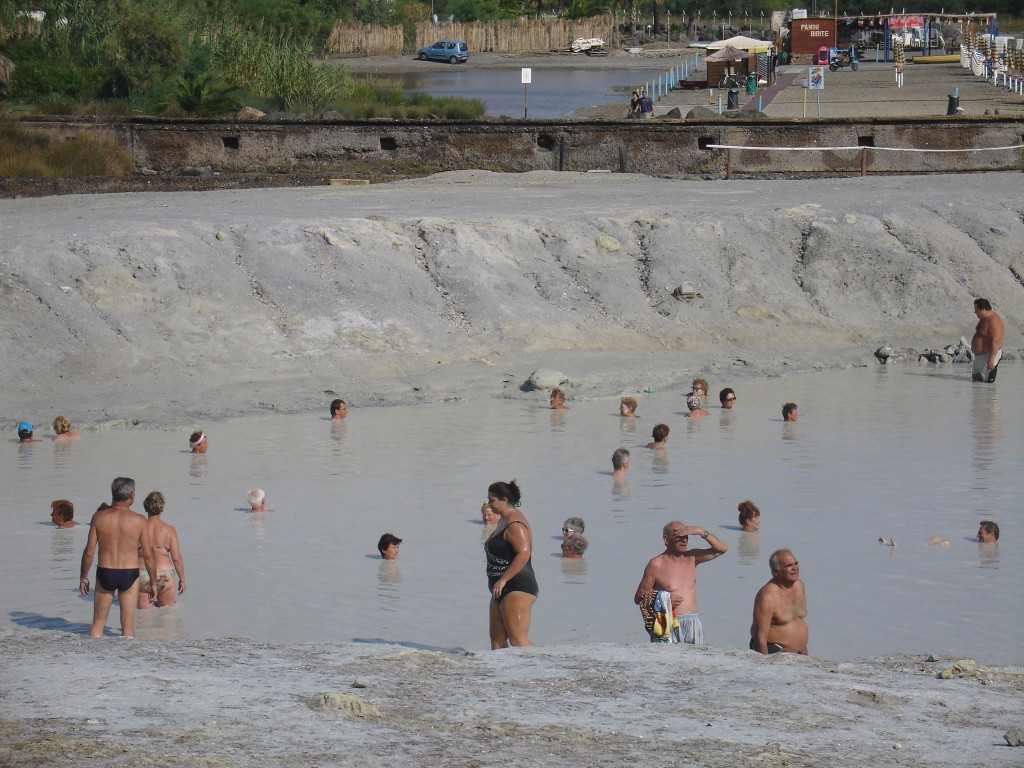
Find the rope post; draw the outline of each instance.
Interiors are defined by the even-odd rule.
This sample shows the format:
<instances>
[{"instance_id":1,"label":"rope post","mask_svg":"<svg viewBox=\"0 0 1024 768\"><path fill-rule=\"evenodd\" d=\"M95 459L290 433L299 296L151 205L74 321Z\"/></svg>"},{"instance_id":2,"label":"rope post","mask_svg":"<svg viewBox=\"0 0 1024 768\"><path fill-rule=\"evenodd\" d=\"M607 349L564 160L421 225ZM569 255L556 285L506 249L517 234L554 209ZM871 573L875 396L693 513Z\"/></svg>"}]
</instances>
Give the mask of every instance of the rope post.
<instances>
[{"instance_id":1,"label":"rope post","mask_svg":"<svg viewBox=\"0 0 1024 768\"><path fill-rule=\"evenodd\" d=\"M867 161L867 147L862 147L860 154L860 173L861 177L866 177Z\"/></svg>"}]
</instances>

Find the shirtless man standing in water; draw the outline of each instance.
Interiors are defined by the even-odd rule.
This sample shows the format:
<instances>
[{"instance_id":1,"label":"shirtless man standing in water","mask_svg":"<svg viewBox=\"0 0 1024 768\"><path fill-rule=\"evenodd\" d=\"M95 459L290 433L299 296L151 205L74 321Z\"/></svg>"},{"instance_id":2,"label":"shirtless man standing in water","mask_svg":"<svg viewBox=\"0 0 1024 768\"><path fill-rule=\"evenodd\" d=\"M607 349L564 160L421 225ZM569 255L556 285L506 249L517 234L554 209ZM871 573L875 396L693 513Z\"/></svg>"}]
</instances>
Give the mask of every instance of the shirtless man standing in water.
<instances>
[{"instance_id":1,"label":"shirtless man standing in water","mask_svg":"<svg viewBox=\"0 0 1024 768\"><path fill-rule=\"evenodd\" d=\"M990 302L982 297L974 300L974 311L979 320L971 342L971 349L975 356L972 373L972 381L993 383L996 379L997 367L1001 357L1001 347L1005 330L1003 321L992 309Z\"/></svg>"},{"instance_id":2,"label":"shirtless man standing in water","mask_svg":"<svg viewBox=\"0 0 1024 768\"><path fill-rule=\"evenodd\" d=\"M703 632L698 613L696 590L696 566L714 559L727 552L727 545L705 529L675 521L667 524L663 530L663 539L666 547L665 552L651 559L647 565L633 600L638 606L649 591L667 591L671 593L673 611L680 624L681 643L703 644ZM708 548L688 549L690 535L702 537L709 544Z\"/></svg>"},{"instance_id":3,"label":"shirtless man standing in water","mask_svg":"<svg viewBox=\"0 0 1024 768\"><path fill-rule=\"evenodd\" d=\"M150 597L156 599L157 572L146 518L129 508L135 499L135 481L129 478L119 477L111 485L112 505L93 514L86 546L83 553L81 567L80 593L88 598L90 589L89 574L97 546L99 551L96 573L97 581L94 599L94 615L89 634L93 637L102 637L115 592L119 598L122 637L134 637L134 625L139 585L139 551L143 551L145 565L151 581Z\"/></svg>"},{"instance_id":4,"label":"shirtless man standing in water","mask_svg":"<svg viewBox=\"0 0 1024 768\"><path fill-rule=\"evenodd\" d=\"M807 655L808 628L804 618L807 612L804 584L799 577L799 563L790 550L778 550L771 555L769 562L773 578L758 591L754 604L750 648L763 654L786 652Z\"/></svg>"}]
</instances>

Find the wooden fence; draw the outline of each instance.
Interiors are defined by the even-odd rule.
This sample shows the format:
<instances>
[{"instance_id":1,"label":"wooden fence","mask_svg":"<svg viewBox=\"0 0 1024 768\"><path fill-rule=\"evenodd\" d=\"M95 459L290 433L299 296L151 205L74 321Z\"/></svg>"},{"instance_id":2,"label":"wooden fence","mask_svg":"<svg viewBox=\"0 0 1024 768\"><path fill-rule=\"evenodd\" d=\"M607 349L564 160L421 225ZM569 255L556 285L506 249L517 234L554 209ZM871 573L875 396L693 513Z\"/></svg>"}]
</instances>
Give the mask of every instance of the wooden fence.
<instances>
[{"instance_id":1,"label":"wooden fence","mask_svg":"<svg viewBox=\"0 0 1024 768\"><path fill-rule=\"evenodd\" d=\"M326 45L327 52L337 54L359 54L365 56L411 53L438 40L448 39L465 40L471 52L520 53L545 51L566 48L577 38L602 38L610 43L614 29L614 19L609 15L574 20L564 19L521 19L484 22L433 24L427 21L416 25L414 41L406 49L402 26L384 27L372 25L336 23Z\"/></svg>"}]
</instances>

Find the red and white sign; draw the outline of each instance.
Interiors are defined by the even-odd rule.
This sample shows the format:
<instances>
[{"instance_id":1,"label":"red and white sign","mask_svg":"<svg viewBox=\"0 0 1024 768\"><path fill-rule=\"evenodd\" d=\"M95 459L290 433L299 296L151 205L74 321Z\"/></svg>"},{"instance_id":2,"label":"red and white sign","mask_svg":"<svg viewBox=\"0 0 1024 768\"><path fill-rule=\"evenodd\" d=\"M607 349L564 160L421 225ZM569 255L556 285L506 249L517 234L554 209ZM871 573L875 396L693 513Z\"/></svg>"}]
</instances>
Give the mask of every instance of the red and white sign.
<instances>
[{"instance_id":1,"label":"red and white sign","mask_svg":"<svg viewBox=\"0 0 1024 768\"><path fill-rule=\"evenodd\" d=\"M889 29L898 28L904 29L917 28L919 29L924 27L924 15L900 15L889 17Z\"/></svg>"}]
</instances>

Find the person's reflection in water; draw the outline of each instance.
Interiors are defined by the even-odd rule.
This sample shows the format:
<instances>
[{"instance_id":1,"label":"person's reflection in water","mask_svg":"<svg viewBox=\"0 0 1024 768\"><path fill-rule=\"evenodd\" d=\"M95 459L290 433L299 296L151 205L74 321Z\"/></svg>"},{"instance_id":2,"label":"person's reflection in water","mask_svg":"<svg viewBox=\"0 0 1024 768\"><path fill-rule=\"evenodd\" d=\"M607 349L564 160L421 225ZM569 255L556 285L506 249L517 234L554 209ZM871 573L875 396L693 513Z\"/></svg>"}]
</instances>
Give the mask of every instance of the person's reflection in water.
<instances>
[{"instance_id":1,"label":"person's reflection in water","mask_svg":"<svg viewBox=\"0 0 1024 768\"><path fill-rule=\"evenodd\" d=\"M51 540L51 550L54 564L74 561L75 557L76 541L74 537L74 529L56 529Z\"/></svg>"},{"instance_id":2,"label":"person's reflection in water","mask_svg":"<svg viewBox=\"0 0 1024 768\"><path fill-rule=\"evenodd\" d=\"M565 409L552 409L550 412L550 427L560 429L565 425Z\"/></svg>"},{"instance_id":3,"label":"person's reflection in water","mask_svg":"<svg viewBox=\"0 0 1024 768\"><path fill-rule=\"evenodd\" d=\"M658 451L654 456L652 460L652 471L656 474L667 474L669 470L669 463L667 453L664 451Z\"/></svg>"},{"instance_id":4,"label":"person's reflection in water","mask_svg":"<svg viewBox=\"0 0 1024 768\"><path fill-rule=\"evenodd\" d=\"M206 455L202 454L191 454L190 468L189 473L192 476L198 478L204 478L207 472L207 465L208 459Z\"/></svg>"},{"instance_id":5,"label":"person's reflection in water","mask_svg":"<svg viewBox=\"0 0 1024 768\"><path fill-rule=\"evenodd\" d=\"M245 516L248 522L249 528L252 531L256 538L262 540L266 534L267 522L267 516L264 514L246 514Z\"/></svg>"},{"instance_id":6,"label":"person's reflection in water","mask_svg":"<svg viewBox=\"0 0 1024 768\"><path fill-rule=\"evenodd\" d=\"M973 441L973 451L972 462L975 476L974 480L976 489L985 492L989 491L986 475L992 467L998 452L997 443L1006 439L1000 425L998 392L995 388L983 387L974 387L971 391L971 430Z\"/></svg>"},{"instance_id":7,"label":"person's reflection in water","mask_svg":"<svg viewBox=\"0 0 1024 768\"><path fill-rule=\"evenodd\" d=\"M378 592L379 596L391 599L398 599L400 592L398 588L402 581L402 577L397 560L382 560L379 565L377 574L379 587Z\"/></svg>"},{"instance_id":8,"label":"person's reflection in water","mask_svg":"<svg viewBox=\"0 0 1024 768\"><path fill-rule=\"evenodd\" d=\"M760 540L758 532L741 532L739 536L738 549L738 559L740 564L747 565L758 563L760 558Z\"/></svg>"},{"instance_id":9,"label":"person's reflection in water","mask_svg":"<svg viewBox=\"0 0 1024 768\"><path fill-rule=\"evenodd\" d=\"M189 639L185 621L185 611L146 611L140 613L137 623L138 634L144 639L166 641Z\"/></svg>"},{"instance_id":10,"label":"person's reflection in water","mask_svg":"<svg viewBox=\"0 0 1024 768\"><path fill-rule=\"evenodd\" d=\"M331 432L331 439L339 443L343 442L347 434L348 424L346 420L330 420Z\"/></svg>"}]
</instances>

